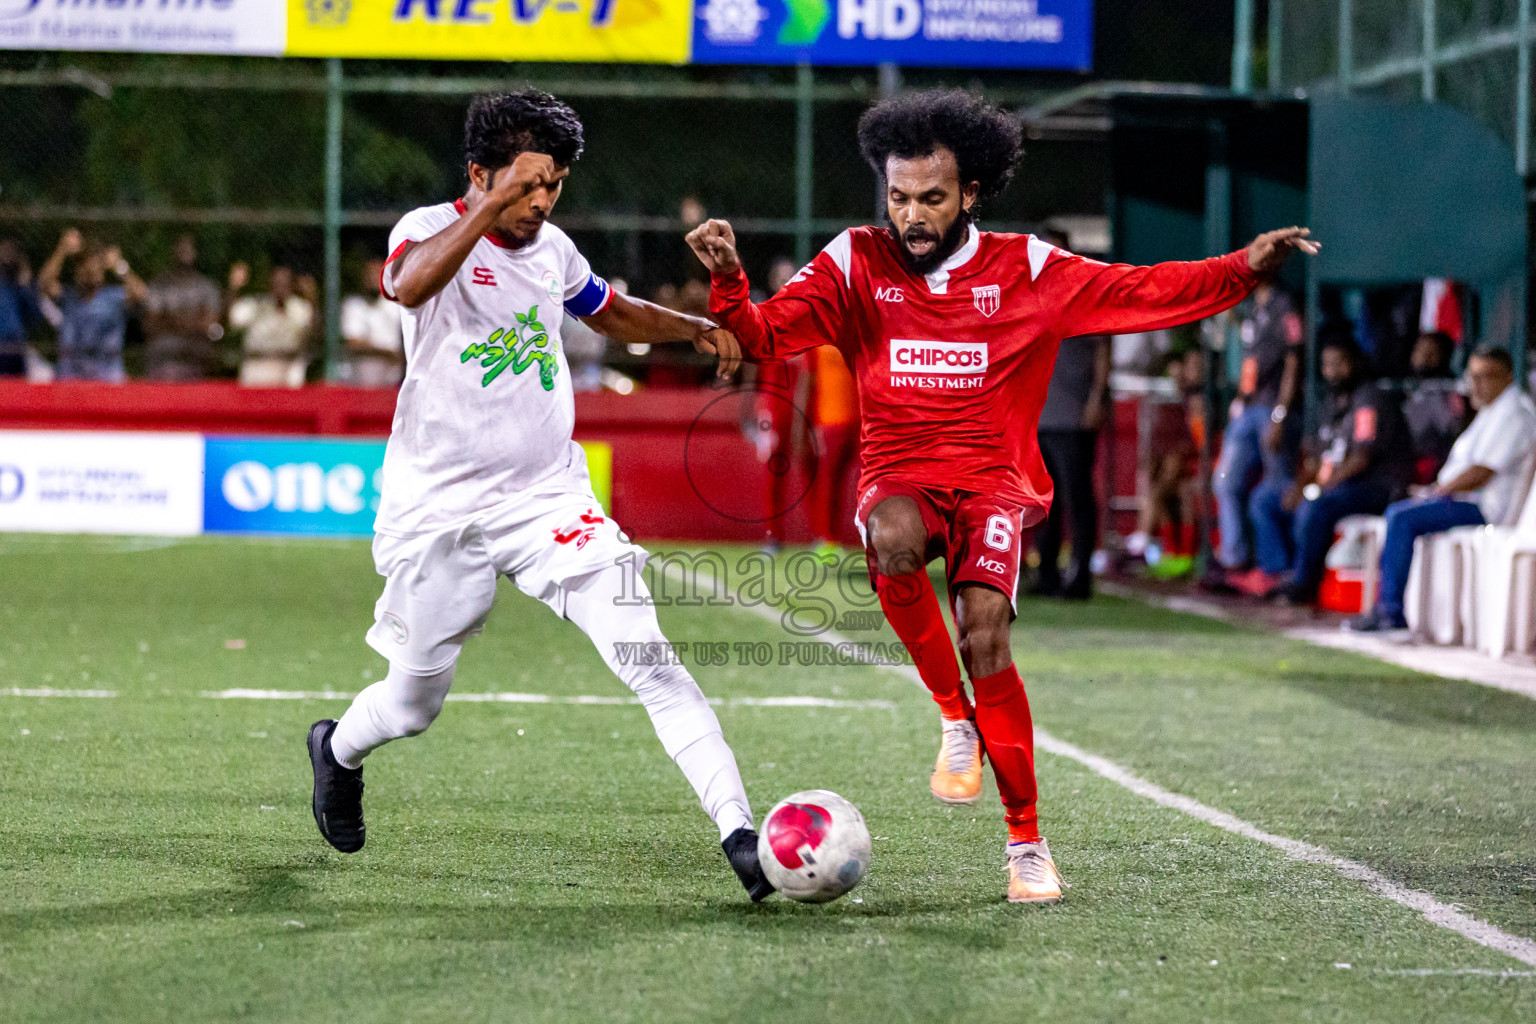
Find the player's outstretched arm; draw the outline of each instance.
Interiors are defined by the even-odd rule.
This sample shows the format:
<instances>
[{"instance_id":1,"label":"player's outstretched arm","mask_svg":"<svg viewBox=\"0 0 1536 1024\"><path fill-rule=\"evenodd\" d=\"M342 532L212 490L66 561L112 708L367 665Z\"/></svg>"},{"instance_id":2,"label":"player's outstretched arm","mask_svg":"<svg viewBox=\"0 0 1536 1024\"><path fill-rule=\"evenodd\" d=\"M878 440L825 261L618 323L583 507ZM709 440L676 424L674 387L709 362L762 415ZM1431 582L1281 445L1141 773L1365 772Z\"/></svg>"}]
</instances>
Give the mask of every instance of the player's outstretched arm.
<instances>
[{"instance_id":1,"label":"player's outstretched arm","mask_svg":"<svg viewBox=\"0 0 1536 1024\"><path fill-rule=\"evenodd\" d=\"M1264 278L1277 272L1294 250L1313 255L1321 249L1305 227L1291 227L1259 235L1246 249L1202 261L1161 263L1151 266L1109 265L1056 250L1043 263L1036 285L1061 312L1058 327L1064 337L1087 334L1124 333L1162 329L1202 319L1230 308L1246 297Z\"/></svg>"},{"instance_id":2,"label":"player's outstretched arm","mask_svg":"<svg viewBox=\"0 0 1536 1024\"><path fill-rule=\"evenodd\" d=\"M685 340L691 341L697 351L718 356L717 375L724 380L733 377L742 360L741 348L735 336L709 320L680 313L646 301L615 292L606 307L598 313L581 319L596 331L619 342L656 344Z\"/></svg>"},{"instance_id":3,"label":"player's outstretched arm","mask_svg":"<svg viewBox=\"0 0 1536 1024\"><path fill-rule=\"evenodd\" d=\"M1299 251L1308 255L1317 255L1322 244L1310 239L1310 229L1295 226L1259 234L1246 249L1250 270L1261 276L1271 276L1279 271L1285 262L1293 252Z\"/></svg>"},{"instance_id":4,"label":"player's outstretched arm","mask_svg":"<svg viewBox=\"0 0 1536 1024\"><path fill-rule=\"evenodd\" d=\"M849 300L845 268L852 252L846 232L787 283L776 295L761 304L751 302L749 283L739 258L731 225L726 221L712 218L689 233L686 241L711 274L710 312L738 338L743 353L757 359L782 358L823 345L839 346L844 340L842 326ZM836 248L845 256L841 265L829 251Z\"/></svg>"},{"instance_id":5,"label":"player's outstretched arm","mask_svg":"<svg viewBox=\"0 0 1536 1024\"><path fill-rule=\"evenodd\" d=\"M461 217L438 233L420 242L412 242L388 264L385 271L392 297L408 308L419 307L440 292L452 280L480 238L491 231L500 214L536 187L555 184L559 177L552 159L546 154L527 152L518 155L508 172L501 173L499 182L494 175L487 179L488 189L471 189L475 199Z\"/></svg>"}]
</instances>

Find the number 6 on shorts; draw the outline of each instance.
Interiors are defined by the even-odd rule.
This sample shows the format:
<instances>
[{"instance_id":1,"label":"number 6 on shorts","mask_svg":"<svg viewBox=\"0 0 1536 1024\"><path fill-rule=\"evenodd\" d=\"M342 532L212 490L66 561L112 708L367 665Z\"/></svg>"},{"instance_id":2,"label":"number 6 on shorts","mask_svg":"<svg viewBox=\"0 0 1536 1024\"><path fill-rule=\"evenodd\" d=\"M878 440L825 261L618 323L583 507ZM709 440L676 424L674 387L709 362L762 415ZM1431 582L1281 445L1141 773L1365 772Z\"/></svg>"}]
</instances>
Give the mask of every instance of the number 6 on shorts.
<instances>
[{"instance_id":1,"label":"number 6 on shorts","mask_svg":"<svg viewBox=\"0 0 1536 1024\"><path fill-rule=\"evenodd\" d=\"M1014 540L1014 526L1012 520L1007 516L1000 514L994 514L987 519L984 541L987 546L998 551L1006 552L1011 550Z\"/></svg>"}]
</instances>

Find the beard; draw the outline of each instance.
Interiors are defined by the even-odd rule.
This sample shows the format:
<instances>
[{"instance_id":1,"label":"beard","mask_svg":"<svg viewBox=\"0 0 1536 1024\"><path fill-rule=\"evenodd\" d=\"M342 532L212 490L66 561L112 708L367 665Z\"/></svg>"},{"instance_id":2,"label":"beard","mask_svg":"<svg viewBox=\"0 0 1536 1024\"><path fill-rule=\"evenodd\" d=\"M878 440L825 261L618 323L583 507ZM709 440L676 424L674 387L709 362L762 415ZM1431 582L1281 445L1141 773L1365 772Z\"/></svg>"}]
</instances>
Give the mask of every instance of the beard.
<instances>
[{"instance_id":1,"label":"beard","mask_svg":"<svg viewBox=\"0 0 1536 1024\"><path fill-rule=\"evenodd\" d=\"M898 232L888 213L886 218L889 232L896 243L904 265L914 276L925 276L935 270L957 251L966 239L971 221L967 211L961 211L941 238L930 230L920 227L910 227L904 235ZM929 253L920 257L913 254L907 246L907 240L924 240L933 240L938 242Z\"/></svg>"}]
</instances>

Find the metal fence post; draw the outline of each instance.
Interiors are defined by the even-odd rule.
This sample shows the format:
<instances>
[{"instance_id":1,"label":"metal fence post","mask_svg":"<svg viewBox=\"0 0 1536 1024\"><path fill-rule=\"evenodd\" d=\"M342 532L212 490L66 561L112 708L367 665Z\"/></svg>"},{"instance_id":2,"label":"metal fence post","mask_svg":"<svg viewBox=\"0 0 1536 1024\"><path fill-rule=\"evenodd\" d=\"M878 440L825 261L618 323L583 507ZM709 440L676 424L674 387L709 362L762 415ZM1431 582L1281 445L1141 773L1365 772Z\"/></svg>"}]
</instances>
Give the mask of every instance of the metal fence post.
<instances>
[{"instance_id":1,"label":"metal fence post","mask_svg":"<svg viewBox=\"0 0 1536 1024\"><path fill-rule=\"evenodd\" d=\"M803 266L811 260L812 234L814 147L814 68L808 63L802 63L797 66L796 124L797 128L795 157L796 179L796 218L794 248L794 257L797 265Z\"/></svg>"},{"instance_id":2,"label":"metal fence post","mask_svg":"<svg viewBox=\"0 0 1536 1024\"><path fill-rule=\"evenodd\" d=\"M877 66L877 94L880 101L893 97L901 90L902 78L900 67L894 63L884 62ZM882 170L876 174L873 224L883 224L887 216L887 197Z\"/></svg>"},{"instance_id":3,"label":"metal fence post","mask_svg":"<svg viewBox=\"0 0 1536 1024\"><path fill-rule=\"evenodd\" d=\"M1436 97L1436 73L1435 54L1437 46L1436 0L1422 0L1421 17L1422 49L1422 78L1421 83L1422 97L1427 102L1433 102Z\"/></svg>"},{"instance_id":4,"label":"metal fence post","mask_svg":"<svg viewBox=\"0 0 1536 1024\"><path fill-rule=\"evenodd\" d=\"M1531 94L1532 0L1520 0L1518 12L1519 35L1517 57L1516 110L1515 137L1517 172L1524 177L1530 173L1529 155L1531 127Z\"/></svg>"},{"instance_id":5,"label":"metal fence post","mask_svg":"<svg viewBox=\"0 0 1536 1024\"><path fill-rule=\"evenodd\" d=\"M1249 95L1252 91L1252 63L1254 44L1254 23L1255 19L1254 0L1236 0L1234 16L1234 38L1231 68L1231 90L1240 95Z\"/></svg>"},{"instance_id":6,"label":"metal fence post","mask_svg":"<svg viewBox=\"0 0 1536 1024\"><path fill-rule=\"evenodd\" d=\"M1268 23L1266 43L1267 77L1269 93L1279 93L1283 86L1282 67L1284 21L1283 12L1283 0L1270 0L1268 12Z\"/></svg>"},{"instance_id":7,"label":"metal fence post","mask_svg":"<svg viewBox=\"0 0 1536 1024\"><path fill-rule=\"evenodd\" d=\"M340 309L340 234L342 222L342 153L343 67L341 58L328 58L326 82L326 130L324 200L324 303L325 325L325 377L329 382L338 379L341 366Z\"/></svg>"},{"instance_id":8,"label":"metal fence post","mask_svg":"<svg viewBox=\"0 0 1536 1024\"><path fill-rule=\"evenodd\" d=\"M1353 72L1353 0L1340 0L1339 8L1338 51L1338 60L1337 77L1340 91L1347 94L1351 91Z\"/></svg>"}]
</instances>

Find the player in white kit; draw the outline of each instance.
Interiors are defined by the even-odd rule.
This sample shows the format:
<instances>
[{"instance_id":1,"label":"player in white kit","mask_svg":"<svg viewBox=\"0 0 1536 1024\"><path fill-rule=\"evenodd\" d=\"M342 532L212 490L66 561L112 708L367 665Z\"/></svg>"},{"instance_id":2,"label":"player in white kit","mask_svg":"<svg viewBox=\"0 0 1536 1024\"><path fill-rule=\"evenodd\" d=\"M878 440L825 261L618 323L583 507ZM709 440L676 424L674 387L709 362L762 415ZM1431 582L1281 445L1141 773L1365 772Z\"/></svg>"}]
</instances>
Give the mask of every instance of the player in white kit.
<instances>
[{"instance_id":1,"label":"player in white kit","mask_svg":"<svg viewBox=\"0 0 1536 1024\"><path fill-rule=\"evenodd\" d=\"M621 663L619 645L665 641L652 606L634 602L635 566L644 558L593 496L583 451L573 440L574 396L559 338L562 319L571 314L618 341L656 343L690 338L697 349L720 356L720 373L731 374L741 358L736 339L710 322L616 294L592 270L566 234L546 220L584 143L576 113L549 95L530 91L475 98L466 120L467 194L455 202L413 210L394 227L380 291L404 307L405 372L385 457L383 494L373 547L377 571L387 579L366 640L391 664L386 677L361 692L340 720L314 723L307 740L315 779L313 810L320 832L338 851L353 852L364 846L361 759L387 741L424 732L441 710L462 644L486 621L501 574L588 633L611 670L638 695L668 755L678 764L718 828L727 857L754 901L773 891L758 866L752 816L736 763L711 707L685 667Z\"/></svg>"}]
</instances>

